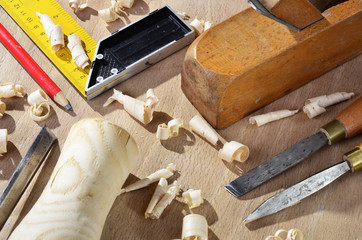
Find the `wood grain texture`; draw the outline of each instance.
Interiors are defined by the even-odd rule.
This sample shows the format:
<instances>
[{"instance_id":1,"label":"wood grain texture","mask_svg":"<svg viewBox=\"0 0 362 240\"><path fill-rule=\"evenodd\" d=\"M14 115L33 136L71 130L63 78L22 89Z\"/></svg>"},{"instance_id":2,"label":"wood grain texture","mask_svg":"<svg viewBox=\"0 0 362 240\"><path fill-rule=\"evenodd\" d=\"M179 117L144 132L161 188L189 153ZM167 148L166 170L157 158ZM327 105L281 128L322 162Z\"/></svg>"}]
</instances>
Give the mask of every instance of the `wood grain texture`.
<instances>
[{"instance_id":1,"label":"wood grain texture","mask_svg":"<svg viewBox=\"0 0 362 240\"><path fill-rule=\"evenodd\" d=\"M280 0L270 11L273 15L287 22L300 29L302 29L310 25L323 18L321 12L316 8L307 0L298 1L290 0Z\"/></svg>"},{"instance_id":2,"label":"wood grain texture","mask_svg":"<svg viewBox=\"0 0 362 240\"><path fill-rule=\"evenodd\" d=\"M228 126L259 108L285 95L348 60L360 54L362 50L361 40L362 12L362 3L357 0L351 0L326 11L326 18L299 32L294 31L281 24L261 15L250 8L232 17L201 35L190 47L187 52L182 72L182 89L188 98L213 127L223 128Z\"/></svg>"},{"instance_id":3,"label":"wood grain texture","mask_svg":"<svg viewBox=\"0 0 362 240\"><path fill-rule=\"evenodd\" d=\"M239 199L232 197L223 187L242 173L252 169L291 145L317 132L321 126L335 118L338 113L361 95L362 57L358 57L340 66L298 89L256 111L254 115L282 109L302 109L305 99L339 91L355 92L356 96L350 100L327 108L326 112L311 120L302 112L288 118L259 127L248 124L248 117L223 130L218 130L219 134L228 141L235 140L250 147L250 157L245 163L231 164L221 161L217 157L217 150L192 132L187 123L198 112L181 91L181 70L187 48L182 50L117 86L116 89L144 101L147 88L154 88L155 93L160 99L160 105L150 125L144 126L129 116L118 103L114 103L107 108L101 107L107 98L113 94L111 90L90 101L86 101L0 7L0 21L25 49L64 92L74 108L74 114L64 111L51 101L51 117L42 123L36 123L31 120L28 114L29 107L24 99L15 98L3 100L7 105L6 115L0 121L0 128L7 128L9 132L8 154L0 157L0 188L3 189L15 168L25 153L43 124L47 125L59 139L59 144L55 146L32 184L32 190L28 189L15 210L0 233L0 239L6 239L8 235L36 202L50 177L71 126L81 118L90 117L102 117L122 126L133 136L140 148L140 160L132 171L125 184L126 185L146 176L171 162L177 165L179 172L173 179L177 179L184 188L202 189L205 203L193 211L205 216L209 225L209 240L262 239L281 228L287 229L298 228L304 232L305 238L310 240L333 239L362 239L362 207L361 203L362 195L360 189L362 174L358 172L341 178L329 186L298 204L282 212L249 224L243 224L242 220L271 195L315 173L341 161L343 154L354 148L361 140L360 135L320 150L302 163L275 178ZM122 195L117 198L107 218L101 240L124 239L151 240L181 238L183 213L188 211L185 204L174 202L165 211L159 220L144 219L144 213L155 189L155 184L148 188ZM165 4L176 10L187 12L192 18L196 16L215 23L221 22L248 7L246 1L233 0L225 1L207 0L203 1L185 0L181 1L169 0L136 0L134 7L121 14L121 19L108 26L98 19L96 10L111 6L109 1L89 1L90 8L76 15L69 8L66 0L58 1L82 27L97 41L118 29ZM40 87L1 44L0 46L0 82L16 82L24 85L28 94ZM156 139L157 125L178 117L184 120L185 126L180 132L179 137L162 142Z\"/></svg>"}]
</instances>

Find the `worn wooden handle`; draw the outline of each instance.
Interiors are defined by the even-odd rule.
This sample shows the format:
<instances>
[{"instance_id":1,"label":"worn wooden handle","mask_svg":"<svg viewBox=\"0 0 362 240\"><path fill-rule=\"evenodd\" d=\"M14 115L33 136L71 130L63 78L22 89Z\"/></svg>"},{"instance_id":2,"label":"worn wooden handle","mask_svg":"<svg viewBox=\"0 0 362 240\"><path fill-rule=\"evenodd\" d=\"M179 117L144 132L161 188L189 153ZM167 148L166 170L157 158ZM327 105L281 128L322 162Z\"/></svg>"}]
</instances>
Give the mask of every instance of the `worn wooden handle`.
<instances>
[{"instance_id":1,"label":"worn wooden handle","mask_svg":"<svg viewBox=\"0 0 362 240\"><path fill-rule=\"evenodd\" d=\"M342 123L346 130L346 138L351 137L356 135L362 132L362 97L358 99L353 103L341 112L336 118L337 119Z\"/></svg>"}]
</instances>

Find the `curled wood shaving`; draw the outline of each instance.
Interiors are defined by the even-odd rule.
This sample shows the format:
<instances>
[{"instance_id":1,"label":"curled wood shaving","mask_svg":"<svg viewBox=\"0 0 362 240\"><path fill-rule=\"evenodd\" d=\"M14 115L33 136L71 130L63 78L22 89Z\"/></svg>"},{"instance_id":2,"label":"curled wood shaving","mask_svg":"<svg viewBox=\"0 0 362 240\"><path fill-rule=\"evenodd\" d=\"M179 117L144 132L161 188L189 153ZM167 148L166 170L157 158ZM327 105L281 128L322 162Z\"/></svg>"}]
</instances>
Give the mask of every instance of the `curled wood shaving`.
<instances>
[{"instance_id":1,"label":"curled wood shaving","mask_svg":"<svg viewBox=\"0 0 362 240\"><path fill-rule=\"evenodd\" d=\"M30 115L31 119L38 122L38 121L42 121L47 119L49 117L50 113L50 107L48 103L44 102L39 105L34 105L30 107ZM45 107L45 112L44 110Z\"/></svg>"},{"instance_id":2,"label":"curled wood shaving","mask_svg":"<svg viewBox=\"0 0 362 240\"><path fill-rule=\"evenodd\" d=\"M159 124L157 129L156 136L157 138L161 140L165 140L169 139L170 135L170 131L167 125L163 123L164 124Z\"/></svg>"},{"instance_id":3,"label":"curled wood shaving","mask_svg":"<svg viewBox=\"0 0 362 240\"><path fill-rule=\"evenodd\" d=\"M134 0L119 0L121 6L127 8L131 8L133 6L134 2Z\"/></svg>"},{"instance_id":4,"label":"curled wood shaving","mask_svg":"<svg viewBox=\"0 0 362 240\"><path fill-rule=\"evenodd\" d=\"M40 18L40 20L50 41L52 49L55 51L59 51L61 49L65 46L64 40L64 36L62 26L58 25L55 25L55 24L48 15L39 13L40 12L36 12L36 13Z\"/></svg>"},{"instance_id":5,"label":"curled wood shaving","mask_svg":"<svg viewBox=\"0 0 362 240\"><path fill-rule=\"evenodd\" d=\"M190 26L194 28L195 31L197 36L201 35L201 34L207 30L212 27L213 24L212 23L208 21L200 20L197 18L195 18L190 24Z\"/></svg>"},{"instance_id":6,"label":"curled wood shaving","mask_svg":"<svg viewBox=\"0 0 362 240\"><path fill-rule=\"evenodd\" d=\"M0 98L4 98L19 97L24 97L25 93L24 91L24 87L21 85L10 83L6 83L4 84L0 84Z\"/></svg>"},{"instance_id":7,"label":"curled wood shaving","mask_svg":"<svg viewBox=\"0 0 362 240\"><path fill-rule=\"evenodd\" d=\"M177 118L170 121L169 121L167 125L165 123L161 124L159 124L157 129L156 136L158 139L162 140L166 140L172 137L174 137L178 136L179 132L179 129L183 124L182 120Z\"/></svg>"},{"instance_id":8,"label":"curled wood shaving","mask_svg":"<svg viewBox=\"0 0 362 240\"><path fill-rule=\"evenodd\" d=\"M280 229L276 231L275 236L280 237L282 240L286 240L288 235L288 231L284 229Z\"/></svg>"},{"instance_id":9,"label":"curled wood shaving","mask_svg":"<svg viewBox=\"0 0 362 240\"><path fill-rule=\"evenodd\" d=\"M288 231L287 240L302 240L304 239L303 232L302 234L301 230L297 229L291 229Z\"/></svg>"},{"instance_id":10,"label":"curled wood shaving","mask_svg":"<svg viewBox=\"0 0 362 240\"><path fill-rule=\"evenodd\" d=\"M0 100L0 120L2 118L5 112L6 108L6 104Z\"/></svg>"},{"instance_id":11,"label":"curled wood shaving","mask_svg":"<svg viewBox=\"0 0 362 240\"><path fill-rule=\"evenodd\" d=\"M211 144L216 145L219 140L219 139L213 128L207 123L205 119L198 115L196 115L190 120L189 124L191 128L191 130L195 132L204 138L211 143Z\"/></svg>"},{"instance_id":12,"label":"curled wood shaving","mask_svg":"<svg viewBox=\"0 0 362 240\"><path fill-rule=\"evenodd\" d=\"M171 203L179 192L180 191L180 187L177 181L175 180L174 182L167 187L167 191L166 192L160 199L149 214L145 214L145 218L159 219L166 207L171 204Z\"/></svg>"},{"instance_id":13,"label":"curled wood shaving","mask_svg":"<svg viewBox=\"0 0 362 240\"><path fill-rule=\"evenodd\" d=\"M6 153L7 152L7 148L8 134L7 129L0 129L0 154Z\"/></svg>"},{"instance_id":14,"label":"curled wood shaving","mask_svg":"<svg viewBox=\"0 0 362 240\"><path fill-rule=\"evenodd\" d=\"M166 168L161 169L151 174L145 178L141 179L138 181L122 189L121 190L120 194L140 189L148 186L153 183L158 181L162 178L164 178L166 179L172 176L176 170L176 165L173 163L169 163Z\"/></svg>"},{"instance_id":15,"label":"curled wood shaving","mask_svg":"<svg viewBox=\"0 0 362 240\"><path fill-rule=\"evenodd\" d=\"M155 207L160 200L166 193L168 188L168 184L166 179L165 178L161 178L152 197L145 213L145 218L152 218L152 212Z\"/></svg>"},{"instance_id":16,"label":"curled wood shaving","mask_svg":"<svg viewBox=\"0 0 362 240\"><path fill-rule=\"evenodd\" d=\"M194 28L195 31L197 36L204 32L204 24L197 18L195 18L190 24L190 26Z\"/></svg>"},{"instance_id":17,"label":"curled wood shaving","mask_svg":"<svg viewBox=\"0 0 362 240\"><path fill-rule=\"evenodd\" d=\"M188 205L190 209L197 207L198 207L203 203L203 199L201 194L201 190L196 190L190 189L187 191L182 193L182 197L184 202Z\"/></svg>"},{"instance_id":18,"label":"curled wood shaving","mask_svg":"<svg viewBox=\"0 0 362 240\"><path fill-rule=\"evenodd\" d=\"M229 162L231 162L234 160L242 162L246 161L249 155L249 148L246 146L242 144L235 141L231 141L226 143L225 143L222 149L219 150L218 157Z\"/></svg>"},{"instance_id":19,"label":"curled wood shaving","mask_svg":"<svg viewBox=\"0 0 362 240\"><path fill-rule=\"evenodd\" d=\"M104 9L98 11L98 14L101 19L107 23L112 22L118 19L119 17L117 14L122 6L120 2L115 0L112 0L111 3L111 7Z\"/></svg>"},{"instance_id":20,"label":"curled wood shaving","mask_svg":"<svg viewBox=\"0 0 362 240\"><path fill-rule=\"evenodd\" d=\"M48 101L47 96L43 90L39 89L35 91L28 96L27 100L30 105L39 105L44 102Z\"/></svg>"},{"instance_id":21,"label":"curled wood shaving","mask_svg":"<svg viewBox=\"0 0 362 240\"><path fill-rule=\"evenodd\" d=\"M281 230L276 231L275 235L273 237L272 235L268 236L267 237L265 240L304 240L304 237L302 232L298 229L291 229L288 231L284 229L279 229Z\"/></svg>"},{"instance_id":22,"label":"curled wood shaving","mask_svg":"<svg viewBox=\"0 0 362 240\"><path fill-rule=\"evenodd\" d=\"M265 114L254 116L249 118L249 123L252 124L256 124L257 126L261 126L267 123L274 121L291 116L297 113L299 111L297 110L290 110L284 109L286 110L281 110L267 113Z\"/></svg>"},{"instance_id":23,"label":"curled wood shaving","mask_svg":"<svg viewBox=\"0 0 362 240\"><path fill-rule=\"evenodd\" d=\"M87 68L85 67L89 66L89 59L82 46L81 40L80 37L75 34L72 34L68 36L68 47L71 52L72 57L75 64L82 69Z\"/></svg>"},{"instance_id":24,"label":"curled wood shaving","mask_svg":"<svg viewBox=\"0 0 362 240\"><path fill-rule=\"evenodd\" d=\"M309 118L313 118L321 114L326 111L326 107L330 106L335 104L349 99L353 97L354 93L353 92L349 93L345 92L338 92L328 95L324 95L305 100L305 105L303 108L304 113L306 113Z\"/></svg>"},{"instance_id":25,"label":"curled wood shaving","mask_svg":"<svg viewBox=\"0 0 362 240\"><path fill-rule=\"evenodd\" d=\"M191 239L198 240L207 240L208 238L208 224L206 219L204 216L197 214L188 214L190 215L186 215L183 219L182 234L182 240L193 240Z\"/></svg>"},{"instance_id":26,"label":"curled wood shaving","mask_svg":"<svg viewBox=\"0 0 362 240\"><path fill-rule=\"evenodd\" d=\"M153 118L153 113L158 104L159 100L158 99L154 94L153 90L149 89L146 93L146 98L147 98L146 102L144 102L124 94L121 92L114 89L114 93L111 97L107 99L103 106L105 107L112 103L115 100L122 104L123 104L124 109L132 116L141 122L145 124L147 124L151 122Z\"/></svg>"},{"instance_id":27,"label":"curled wood shaving","mask_svg":"<svg viewBox=\"0 0 362 240\"><path fill-rule=\"evenodd\" d=\"M82 5L81 0L70 0L69 3L69 7L71 7L74 12L75 12L83 10L88 7L88 0L86 0Z\"/></svg>"},{"instance_id":28,"label":"curled wood shaving","mask_svg":"<svg viewBox=\"0 0 362 240\"><path fill-rule=\"evenodd\" d=\"M31 105L30 110L30 116L32 120L37 121L41 121L45 120L49 117L50 113L50 107L48 103L47 102L48 100L46 95L44 91L40 89L38 89L38 90L30 94L27 99L29 104Z\"/></svg>"}]
</instances>

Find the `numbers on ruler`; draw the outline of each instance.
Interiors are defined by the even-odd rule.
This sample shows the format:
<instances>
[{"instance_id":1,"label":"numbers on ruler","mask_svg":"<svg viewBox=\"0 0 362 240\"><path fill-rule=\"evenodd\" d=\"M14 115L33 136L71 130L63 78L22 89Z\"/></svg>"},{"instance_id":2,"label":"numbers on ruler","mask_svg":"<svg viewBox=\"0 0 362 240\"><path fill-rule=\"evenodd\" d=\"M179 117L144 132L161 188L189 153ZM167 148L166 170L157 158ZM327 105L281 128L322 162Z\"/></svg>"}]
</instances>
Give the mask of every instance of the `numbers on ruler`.
<instances>
[{"instance_id":1,"label":"numbers on ruler","mask_svg":"<svg viewBox=\"0 0 362 240\"><path fill-rule=\"evenodd\" d=\"M30 23L34 20L30 17L29 17L25 19L27 20L26 21L29 23Z\"/></svg>"},{"instance_id":2,"label":"numbers on ruler","mask_svg":"<svg viewBox=\"0 0 362 240\"><path fill-rule=\"evenodd\" d=\"M85 84L88 78L89 70L83 70L79 68L73 63L70 52L55 52L51 50L49 42L50 42L43 27L40 22L40 20L35 14L35 6L42 5L41 9L46 9L52 7L52 11L50 11L49 16L55 23L60 22L68 22L68 24L72 26L72 31L75 32L82 37L83 42L87 56L93 56L95 49L95 43L91 37L74 21L55 0L4 0L12 10L16 10L12 13L20 20L20 25L25 28L24 32L32 32L30 36L36 38L33 39L44 52L53 62L66 76L81 93L84 94L84 90ZM67 39L65 39L66 43Z\"/></svg>"}]
</instances>

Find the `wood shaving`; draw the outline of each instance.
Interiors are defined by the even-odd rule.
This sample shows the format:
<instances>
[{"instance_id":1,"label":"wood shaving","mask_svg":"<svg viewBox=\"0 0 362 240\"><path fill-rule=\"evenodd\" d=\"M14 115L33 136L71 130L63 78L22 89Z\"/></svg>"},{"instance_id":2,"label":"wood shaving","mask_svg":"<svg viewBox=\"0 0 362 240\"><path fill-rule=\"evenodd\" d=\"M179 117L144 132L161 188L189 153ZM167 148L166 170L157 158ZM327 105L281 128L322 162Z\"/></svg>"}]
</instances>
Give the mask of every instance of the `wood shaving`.
<instances>
[{"instance_id":1,"label":"wood shaving","mask_svg":"<svg viewBox=\"0 0 362 240\"><path fill-rule=\"evenodd\" d=\"M7 129L0 129L0 154L6 153L7 151L8 134Z\"/></svg>"},{"instance_id":2,"label":"wood shaving","mask_svg":"<svg viewBox=\"0 0 362 240\"><path fill-rule=\"evenodd\" d=\"M226 143L225 143L222 149L219 150L218 156L219 158L229 162L231 162L234 160L242 162L244 162L248 159L249 153L249 148L246 146L242 144L235 141L231 141Z\"/></svg>"},{"instance_id":3,"label":"wood shaving","mask_svg":"<svg viewBox=\"0 0 362 240\"><path fill-rule=\"evenodd\" d=\"M119 0L121 6L125 8L131 8L133 5L134 4L134 0Z\"/></svg>"},{"instance_id":4,"label":"wood shaving","mask_svg":"<svg viewBox=\"0 0 362 240\"><path fill-rule=\"evenodd\" d=\"M198 115L195 115L189 122L189 124L191 128L191 130L199 135L204 138L211 143L211 144L216 145L219 140L218 135L216 134L214 129L207 123L205 119Z\"/></svg>"},{"instance_id":5,"label":"wood shaving","mask_svg":"<svg viewBox=\"0 0 362 240\"><path fill-rule=\"evenodd\" d=\"M179 128L183 125L183 121L181 119L177 119L177 118L170 121L169 121L167 125L165 123L161 124L159 124L157 129L156 136L158 139L162 140L166 140L172 137L177 137L179 133Z\"/></svg>"},{"instance_id":6,"label":"wood shaving","mask_svg":"<svg viewBox=\"0 0 362 240\"><path fill-rule=\"evenodd\" d=\"M0 98L4 98L19 97L24 97L25 93L24 91L24 87L21 85L10 83L6 83L4 84L0 84Z\"/></svg>"},{"instance_id":7,"label":"wood shaving","mask_svg":"<svg viewBox=\"0 0 362 240\"><path fill-rule=\"evenodd\" d=\"M171 204L171 203L179 192L180 191L180 187L177 181L175 180L174 182L167 187L167 191L166 192L159 200L155 205L151 212L150 213L146 213L145 216L146 218L159 219L166 207Z\"/></svg>"},{"instance_id":8,"label":"wood shaving","mask_svg":"<svg viewBox=\"0 0 362 240\"><path fill-rule=\"evenodd\" d=\"M107 23L112 22L118 19L119 17L117 13L118 13L121 7L122 6L120 2L113 0L111 2L111 7L104 9L98 11L98 14L101 19Z\"/></svg>"},{"instance_id":9,"label":"wood shaving","mask_svg":"<svg viewBox=\"0 0 362 240\"><path fill-rule=\"evenodd\" d=\"M71 52L72 57L75 64L82 69L87 68L85 67L89 66L89 59L82 46L82 43L80 37L75 34L72 34L68 36L68 47Z\"/></svg>"},{"instance_id":10,"label":"wood shaving","mask_svg":"<svg viewBox=\"0 0 362 240\"><path fill-rule=\"evenodd\" d=\"M83 10L88 7L88 0L87 0L83 3L81 3L81 0L70 0L69 3L69 7L71 7L74 12L80 11Z\"/></svg>"},{"instance_id":11,"label":"wood shaving","mask_svg":"<svg viewBox=\"0 0 362 240\"><path fill-rule=\"evenodd\" d=\"M195 18L190 24L190 26L194 28L195 31L197 36L201 35L201 34L207 30L212 27L213 24L212 23L208 21L200 20L197 18Z\"/></svg>"},{"instance_id":12,"label":"wood shaving","mask_svg":"<svg viewBox=\"0 0 362 240\"><path fill-rule=\"evenodd\" d=\"M176 170L176 165L173 163L169 163L166 168L161 169L151 174L145 178L141 179L138 181L134 183L129 185L121 190L120 194L140 189L148 186L153 183L158 181L162 178L164 178L166 179L172 176Z\"/></svg>"},{"instance_id":13,"label":"wood shaving","mask_svg":"<svg viewBox=\"0 0 362 240\"><path fill-rule=\"evenodd\" d=\"M182 197L184 202L188 205L190 209L197 207L198 207L203 203L203 199L201 194L201 190L196 190L190 189L187 191L182 193Z\"/></svg>"},{"instance_id":14,"label":"wood shaving","mask_svg":"<svg viewBox=\"0 0 362 240\"><path fill-rule=\"evenodd\" d=\"M283 110L282 110L271 112L268 113L255 116L249 118L249 123L252 124L256 124L258 127L268 123L274 121L291 116L297 113L299 111L297 110L289 110L285 109Z\"/></svg>"},{"instance_id":15,"label":"wood shaving","mask_svg":"<svg viewBox=\"0 0 362 240\"><path fill-rule=\"evenodd\" d=\"M5 113L6 108L6 104L0 100L0 120L2 118Z\"/></svg>"},{"instance_id":16,"label":"wood shaving","mask_svg":"<svg viewBox=\"0 0 362 240\"><path fill-rule=\"evenodd\" d=\"M288 231L287 240L302 240L304 239L303 232L302 234L301 230L297 229L291 229Z\"/></svg>"},{"instance_id":17,"label":"wood shaving","mask_svg":"<svg viewBox=\"0 0 362 240\"><path fill-rule=\"evenodd\" d=\"M105 107L112 103L115 100L122 104L123 104L124 109L132 116L144 124L147 124L151 122L153 118L153 113L159 102L158 98L155 95L152 89L149 89L146 93L146 98L147 98L146 102L144 102L124 94L121 92L114 89L114 93L111 97L107 99L103 106Z\"/></svg>"},{"instance_id":18,"label":"wood shaving","mask_svg":"<svg viewBox=\"0 0 362 240\"><path fill-rule=\"evenodd\" d=\"M273 237L273 235L267 236L265 240L304 240L304 237L302 232L298 229L291 229L288 231L284 229L279 229L279 231L278 229Z\"/></svg>"},{"instance_id":19,"label":"wood shaving","mask_svg":"<svg viewBox=\"0 0 362 240\"><path fill-rule=\"evenodd\" d=\"M197 214L188 214L190 215L186 215L183 219L182 232L182 240L207 240L208 238L208 224L206 219L204 216Z\"/></svg>"},{"instance_id":20,"label":"wood shaving","mask_svg":"<svg viewBox=\"0 0 362 240\"><path fill-rule=\"evenodd\" d=\"M159 181L159 182L152 197L145 213L145 218L152 218L153 214L152 213L153 210L157 204L162 198L166 193L168 188L168 184L166 179L165 178L161 178Z\"/></svg>"},{"instance_id":21,"label":"wood shaving","mask_svg":"<svg viewBox=\"0 0 362 240\"><path fill-rule=\"evenodd\" d=\"M282 240L286 240L288 235L288 231L284 229L280 229L276 231L275 236L280 237Z\"/></svg>"},{"instance_id":22,"label":"wood shaving","mask_svg":"<svg viewBox=\"0 0 362 240\"><path fill-rule=\"evenodd\" d=\"M50 115L50 107L48 103L47 102L48 100L46 95L44 91L40 89L37 90L29 95L27 100L28 100L29 105L31 105L30 109L30 115L31 119L38 122L38 121L42 121L47 119Z\"/></svg>"},{"instance_id":23,"label":"wood shaving","mask_svg":"<svg viewBox=\"0 0 362 240\"><path fill-rule=\"evenodd\" d=\"M353 97L354 93L353 92L349 93L345 92L338 92L328 95L324 95L305 100L305 105L303 108L304 113L306 113L309 118L313 118L321 114L326 111L326 107L330 106L335 104L349 99Z\"/></svg>"},{"instance_id":24,"label":"wood shaving","mask_svg":"<svg viewBox=\"0 0 362 240\"><path fill-rule=\"evenodd\" d=\"M54 51L58 51L64 47L64 45L65 47L63 30L61 25L55 25L55 24L48 15L39 13L40 12L36 12L36 13L40 18L40 20L50 41L51 45L51 47Z\"/></svg>"}]
</instances>

